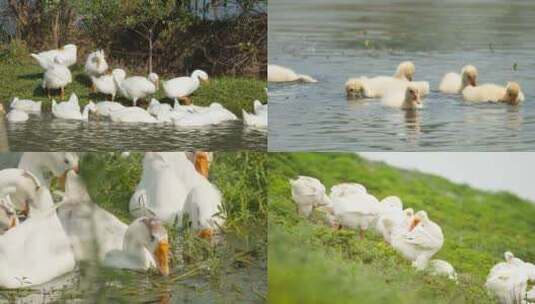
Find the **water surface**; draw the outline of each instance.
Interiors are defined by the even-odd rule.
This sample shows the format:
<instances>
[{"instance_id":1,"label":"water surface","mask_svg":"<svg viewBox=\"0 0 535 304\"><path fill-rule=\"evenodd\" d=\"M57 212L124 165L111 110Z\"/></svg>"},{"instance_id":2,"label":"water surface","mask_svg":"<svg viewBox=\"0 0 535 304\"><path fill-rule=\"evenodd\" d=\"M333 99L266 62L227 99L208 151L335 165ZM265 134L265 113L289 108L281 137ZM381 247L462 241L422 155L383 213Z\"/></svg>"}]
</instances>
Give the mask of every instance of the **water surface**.
<instances>
[{"instance_id":1,"label":"water surface","mask_svg":"<svg viewBox=\"0 0 535 304\"><path fill-rule=\"evenodd\" d=\"M482 151L535 150L535 86L535 22L535 1L394 1L314 0L306 1L272 0L269 5L269 63L284 65L318 79L318 84L269 84L270 116L269 149L277 151L308 150L398 151L429 150L452 151ZM344 84L348 77L359 76L392 75L399 62L410 59L416 66L415 80L428 80L433 91L425 99L425 108L414 113L385 107L377 100L349 101L345 99ZM459 95L444 95L437 91L440 80L446 72L454 71L459 72L462 66L469 63L475 65L479 71L479 83L495 83L504 85L508 80L515 80L521 84L526 100L520 107L486 103L476 105L463 103Z\"/></svg>"}]
</instances>

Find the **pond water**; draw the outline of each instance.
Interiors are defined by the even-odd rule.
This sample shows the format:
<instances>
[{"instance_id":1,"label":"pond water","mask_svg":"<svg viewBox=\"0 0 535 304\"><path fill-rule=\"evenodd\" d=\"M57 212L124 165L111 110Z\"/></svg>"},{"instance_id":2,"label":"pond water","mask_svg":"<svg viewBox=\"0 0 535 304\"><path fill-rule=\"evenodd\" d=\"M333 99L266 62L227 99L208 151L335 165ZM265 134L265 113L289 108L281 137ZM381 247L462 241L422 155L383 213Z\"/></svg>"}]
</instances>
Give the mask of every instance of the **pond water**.
<instances>
[{"instance_id":1,"label":"pond water","mask_svg":"<svg viewBox=\"0 0 535 304\"><path fill-rule=\"evenodd\" d=\"M535 1L436 1L418 0L410 1L316 0L302 1L274 0L269 2L269 62L289 67L320 80L315 84L269 84L270 122L268 149L275 151L309 150L398 151L430 150L451 151L478 151L533 150L535 146L535 56ZM344 84L348 77L360 76L392 75L399 62L410 59L416 66L415 80L428 80L433 91L424 99L424 108L415 112L407 112L382 106L378 100L348 101L345 96ZM526 97L525 103L517 107L500 104L465 104L458 95L445 95L438 92L438 84L445 73L452 71L459 72L462 66L471 63L479 69L478 82L504 84L511 79L519 82Z\"/></svg>"},{"instance_id":2,"label":"pond water","mask_svg":"<svg viewBox=\"0 0 535 304\"><path fill-rule=\"evenodd\" d=\"M260 256L253 256L251 248L256 248L265 236L254 231L246 238L231 234L224 237L215 248L210 249L217 253L215 257L209 256L205 260L200 259L194 264L184 261L184 243L198 242L199 240L186 240L185 234L168 227L173 248L170 275L166 278L154 272L147 273L105 268L95 265L79 265L76 270L42 285L27 289L11 290L0 289L0 303L24 304L29 303L159 303L163 304L178 303L264 303L267 292L267 271L265 257L262 253L257 252ZM0 170L16 167L22 153L0 153ZM199 255L204 251L199 250Z\"/></svg>"},{"instance_id":3,"label":"pond water","mask_svg":"<svg viewBox=\"0 0 535 304\"><path fill-rule=\"evenodd\" d=\"M154 124L137 124L115 123L103 119L84 122L56 119L49 113L43 113L39 116L31 115L29 120L23 123L10 123L0 117L0 150L25 151L112 151L123 150L146 151L193 150L199 149L212 151L231 150L265 150L267 146L267 132L261 130L244 127L242 121L226 122L220 125L197 128L180 128L172 125Z\"/></svg>"}]
</instances>

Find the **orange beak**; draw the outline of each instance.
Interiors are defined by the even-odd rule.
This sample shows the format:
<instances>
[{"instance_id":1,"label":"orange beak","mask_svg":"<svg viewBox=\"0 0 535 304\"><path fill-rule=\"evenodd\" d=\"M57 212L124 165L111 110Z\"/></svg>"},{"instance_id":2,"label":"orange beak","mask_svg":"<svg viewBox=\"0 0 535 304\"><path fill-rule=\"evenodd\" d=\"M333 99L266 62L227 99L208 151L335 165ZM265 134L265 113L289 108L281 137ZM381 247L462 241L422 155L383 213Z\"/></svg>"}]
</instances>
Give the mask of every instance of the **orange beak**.
<instances>
[{"instance_id":1,"label":"orange beak","mask_svg":"<svg viewBox=\"0 0 535 304\"><path fill-rule=\"evenodd\" d=\"M17 220L15 215L11 220L10 224L8 228L9 229L10 229L16 226L17 224Z\"/></svg>"},{"instance_id":2,"label":"orange beak","mask_svg":"<svg viewBox=\"0 0 535 304\"><path fill-rule=\"evenodd\" d=\"M80 171L79 165L76 165L76 166L72 168L77 175L78 173L79 175Z\"/></svg>"},{"instance_id":3,"label":"orange beak","mask_svg":"<svg viewBox=\"0 0 535 304\"><path fill-rule=\"evenodd\" d=\"M27 201L24 201L23 209L21 211L22 215L24 215L24 217L28 217L29 213L29 205Z\"/></svg>"},{"instance_id":4,"label":"orange beak","mask_svg":"<svg viewBox=\"0 0 535 304\"><path fill-rule=\"evenodd\" d=\"M205 84L209 84L209 79L201 79L201 83Z\"/></svg>"},{"instance_id":5,"label":"orange beak","mask_svg":"<svg viewBox=\"0 0 535 304\"><path fill-rule=\"evenodd\" d=\"M206 152L196 152L195 157L195 167L198 173L199 173L205 177L208 178L209 168L208 160L208 156Z\"/></svg>"},{"instance_id":6,"label":"orange beak","mask_svg":"<svg viewBox=\"0 0 535 304\"><path fill-rule=\"evenodd\" d=\"M168 276L169 274L169 244L167 240L161 240L158 245L154 253L154 254L159 272L164 276Z\"/></svg>"},{"instance_id":7,"label":"orange beak","mask_svg":"<svg viewBox=\"0 0 535 304\"><path fill-rule=\"evenodd\" d=\"M413 217L410 224L409 229L409 231L411 231L420 223L420 219L419 219L415 217Z\"/></svg>"},{"instance_id":8,"label":"orange beak","mask_svg":"<svg viewBox=\"0 0 535 304\"><path fill-rule=\"evenodd\" d=\"M208 229L202 229L198 234L199 237L207 240L211 240L213 236L214 232L212 229L206 228Z\"/></svg>"}]
</instances>

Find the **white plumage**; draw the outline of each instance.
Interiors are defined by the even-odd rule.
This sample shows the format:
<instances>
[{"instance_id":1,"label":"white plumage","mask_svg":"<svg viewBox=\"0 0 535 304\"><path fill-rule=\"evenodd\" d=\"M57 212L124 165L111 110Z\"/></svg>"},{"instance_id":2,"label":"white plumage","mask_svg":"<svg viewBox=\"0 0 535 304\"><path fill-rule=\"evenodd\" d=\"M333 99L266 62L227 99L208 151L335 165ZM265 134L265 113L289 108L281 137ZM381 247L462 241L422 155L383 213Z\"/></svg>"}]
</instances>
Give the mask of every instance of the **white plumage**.
<instances>
[{"instance_id":1,"label":"white plumage","mask_svg":"<svg viewBox=\"0 0 535 304\"><path fill-rule=\"evenodd\" d=\"M119 111L125 109L125 106L120 103L116 102L108 101L103 101L96 103L96 111L98 115L100 115L104 117L109 117L112 112Z\"/></svg>"},{"instance_id":2,"label":"white plumage","mask_svg":"<svg viewBox=\"0 0 535 304\"><path fill-rule=\"evenodd\" d=\"M137 100L142 99L156 92L158 88L159 84L159 79L157 74L151 73L147 78L139 76L130 77L123 80L117 75L113 75L114 80L122 96L133 101L133 105L136 106Z\"/></svg>"},{"instance_id":3,"label":"white plumage","mask_svg":"<svg viewBox=\"0 0 535 304\"><path fill-rule=\"evenodd\" d=\"M89 54L86 61L85 66L85 72L90 76L99 76L105 73L108 69L108 65L105 58L104 51L102 50L98 50L94 52Z\"/></svg>"},{"instance_id":4,"label":"white plumage","mask_svg":"<svg viewBox=\"0 0 535 304\"><path fill-rule=\"evenodd\" d=\"M316 178L305 176L299 176L294 180L290 179L289 182L290 182L292 198L296 204L299 215L308 217L312 211L312 209L316 207L330 205L329 197L327 196L325 186Z\"/></svg>"},{"instance_id":5,"label":"white plumage","mask_svg":"<svg viewBox=\"0 0 535 304\"><path fill-rule=\"evenodd\" d=\"M99 77L91 76L91 79L96 91L97 92L111 96L111 100L113 101L116 95L118 87L114 79L115 75L119 81L124 80L126 76L126 72L121 69L114 69L111 74L105 75Z\"/></svg>"},{"instance_id":6,"label":"white plumage","mask_svg":"<svg viewBox=\"0 0 535 304\"><path fill-rule=\"evenodd\" d=\"M195 127L219 124L228 121L236 120L238 119L235 114L231 112L218 103L213 103L209 106L199 111L197 107L195 112L187 112L182 115L173 118L173 122L176 126L187 127Z\"/></svg>"},{"instance_id":7,"label":"white plumage","mask_svg":"<svg viewBox=\"0 0 535 304\"><path fill-rule=\"evenodd\" d=\"M352 191L332 191L329 197L334 214L341 225L351 229L360 230L360 239L364 238L365 231L374 224L380 213L380 209L381 207L378 200L372 195L360 192L360 189L356 189Z\"/></svg>"},{"instance_id":8,"label":"white plumage","mask_svg":"<svg viewBox=\"0 0 535 304\"><path fill-rule=\"evenodd\" d=\"M191 103L188 97L195 92L199 88L201 81L206 82L208 81L208 74L201 70L195 70L190 77L179 77L171 79L167 81L163 82L163 89L167 97L175 100L175 102L179 99L184 100L187 104Z\"/></svg>"},{"instance_id":9,"label":"white plumage","mask_svg":"<svg viewBox=\"0 0 535 304\"><path fill-rule=\"evenodd\" d=\"M268 64L268 72L267 70L268 78L268 82L294 82L298 81L312 83L316 83L317 80L307 75L299 74L288 68L284 67L278 65Z\"/></svg>"},{"instance_id":10,"label":"white plumage","mask_svg":"<svg viewBox=\"0 0 535 304\"><path fill-rule=\"evenodd\" d=\"M389 107L393 107L400 108L406 110L411 110L423 108L423 104L421 99L421 95L418 89L412 85L406 86L403 85L399 86L395 86L391 87L389 91L385 94L381 100L382 104Z\"/></svg>"},{"instance_id":11,"label":"white plumage","mask_svg":"<svg viewBox=\"0 0 535 304\"><path fill-rule=\"evenodd\" d=\"M445 276L454 281L457 282L457 274L454 268L451 264L446 261L437 259L434 259L429 261L427 268L425 270L429 272L432 275L441 276Z\"/></svg>"},{"instance_id":12,"label":"white plumage","mask_svg":"<svg viewBox=\"0 0 535 304\"><path fill-rule=\"evenodd\" d=\"M439 86L439 90L444 93L453 94L461 93L466 86L477 86L477 81L478 71L474 66L470 65L465 65L462 69L460 74L454 72L450 72L444 75Z\"/></svg>"},{"instance_id":13,"label":"white plumage","mask_svg":"<svg viewBox=\"0 0 535 304\"><path fill-rule=\"evenodd\" d=\"M64 91L65 87L72 82L72 76L70 71L67 66L64 65L63 60L58 57L56 57L53 64L49 66L44 75L42 83L42 88L46 90L47 94L50 99L50 89L60 89L61 93L61 99L63 99Z\"/></svg>"},{"instance_id":14,"label":"white plumage","mask_svg":"<svg viewBox=\"0 0 535 304\"><path fill-rule=\"evenodd\" d=\"M12 109L6 116L8 121L11 122L24 122L28 120L29 119L29 115L24 111L19 110L15 109Z\"/></svg>"},{"instance_id":15,"label":"white plumage","mask_svg":"<svg viewBox=\"0 0 535 304\"><path fill-rule=\"evenodd\" d=\"M19 99L18 97L14 97L13 101L11 102L10 107L11 109L15 109L23 111L30 113L40 113L41 111L42 102L40 101L37 102L35 101L23 99Z\"/></svg>"},{"instance_id":16,"label":"white plumage","mask_svg":"<svg viewBox=\"0 0 535 304\"><path fill-rule=\"evenodd\" d=\"M122 109L119 109L115 111L109 112L109 117L113 122L136 123L158 123L158 120L152 116L144 109L139 107L134 106L132 107L126 107Z\"/></svg>"},{"instance_id":17,"label":"white plumage","mask_svg":"<svg viewBox=\"0 0 535 304\"><path fill-rule=\"evenodd\" d=\"M478 86L467 86L462 92L463 98L465 101L476 102L502 102L514 105L524 101L524 95L521 91L520 87L517 83L513 82L509 82L506 87L501 86L493 84L485 84Z\"/></svg>"},{"instance_id":18,"label":"white plumage","mask_svg":"<svg viewBox=\"0 0 535 304\"><path fill-rule=\"evenodd\" d=\"M75 108L71 106L66 103L57 104L54 99L52 102L52 112L54 117L62 119L73 120L80 120L87 121L89 117L89 111L96 111L96 105L91 101L84 107L83 112L81 112Z\"/></svg>"},{"instance_id":19,"label":"white plumage","mask_svg":"<svg viewBox=\"0 0 535 304\"><path fill-rule=\"evenodd\" d=\"M43 52L36 54L30 54L39 64L45 71L52 66L56 57L59 56L62 58L61 64L67 67L69 67L76 63L77 57L77 49L76 45L72 44L68 44L59 49L52 50Z\"/></svg>"},{"instance_id":20,"label":"white plumage","mask_svg":"<svg viewBox=\"0 0 535 304\"><path fill-rule=\"evenodd\" d=\"M268 105L263 105L260 101L256 100L254 102L254 113L249 113L242 109L243 120L245 125L249 126L260 127L267 127L268 121Z\"/></svg>"},{"instance_id":21,"label":"white plumage","mask_svg":"<svg viewBox=\"0 0 535 304\"><path fill-rule=\"evenodd\" d=\"M505 258L505 262L497 263L490 271L485 286L490 293L496 297L500 304L513 304L522 303L526 293L527 287L528 275L525 268L525 263L521 260L515 257L510 251L504 253Z\"/></svg>"}]
</instances>

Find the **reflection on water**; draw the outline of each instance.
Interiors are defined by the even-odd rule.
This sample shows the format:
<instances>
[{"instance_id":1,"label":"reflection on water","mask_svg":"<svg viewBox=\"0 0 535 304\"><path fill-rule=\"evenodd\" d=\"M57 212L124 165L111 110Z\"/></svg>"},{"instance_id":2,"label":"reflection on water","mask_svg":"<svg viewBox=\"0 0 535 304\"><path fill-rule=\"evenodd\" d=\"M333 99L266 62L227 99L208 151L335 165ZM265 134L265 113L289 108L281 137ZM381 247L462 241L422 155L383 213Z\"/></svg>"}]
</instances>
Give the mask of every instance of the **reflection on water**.
<instances>
[{"instance_id":1,"label":"reflection on water","mask_svg":"<svg viewBox=\"0 0 535 304\"><path fill-rule=\"evenodd\" d=\"M132 150L141 151L192 150L196 149L211 150L238 150L242 149L255 150L265 150L267 146L267 133L260 130L245 128L241 121L226 122L220 125L197 128L184 128L160 124L138 124L116 123L103 119L84 122L56 119L49 113L44 113L38 116L31 115L29 121L22 123L10 123L0 120L0 151L6 151L7 144L10 151L101 151Z\"/></svg>"},{"instance_id":2,"label":"reflection on water","mask_svg":"<svg viewBox=\"0 0 535 304\"><path fill-rule=\"evenodd\" d=\"M414 1L316 0L302 1L272 0L269 6L269 62L287 66L320 80L318 84L270 84L270 121L269 150L396 150L401 151L424 150L472 151L489 150L533 150L535 146L535 89L534 58L532 51L535 47L535 1L432 1L418 0ZM399 62L412 59L416 65L416 80L430 81L432 91L424 100L424 109L413 113L384 107L376 100L346 101L343 86L348 77L363 75L392 75ZM441 78L447 71L458 71L468 62L479 68L480 83L491 82L501 84L513 79L521 83L527 101L519 107L496 104L470 105L462 102L459 96L442 94L436 91Z\"/></svg>"}]
</instances>

